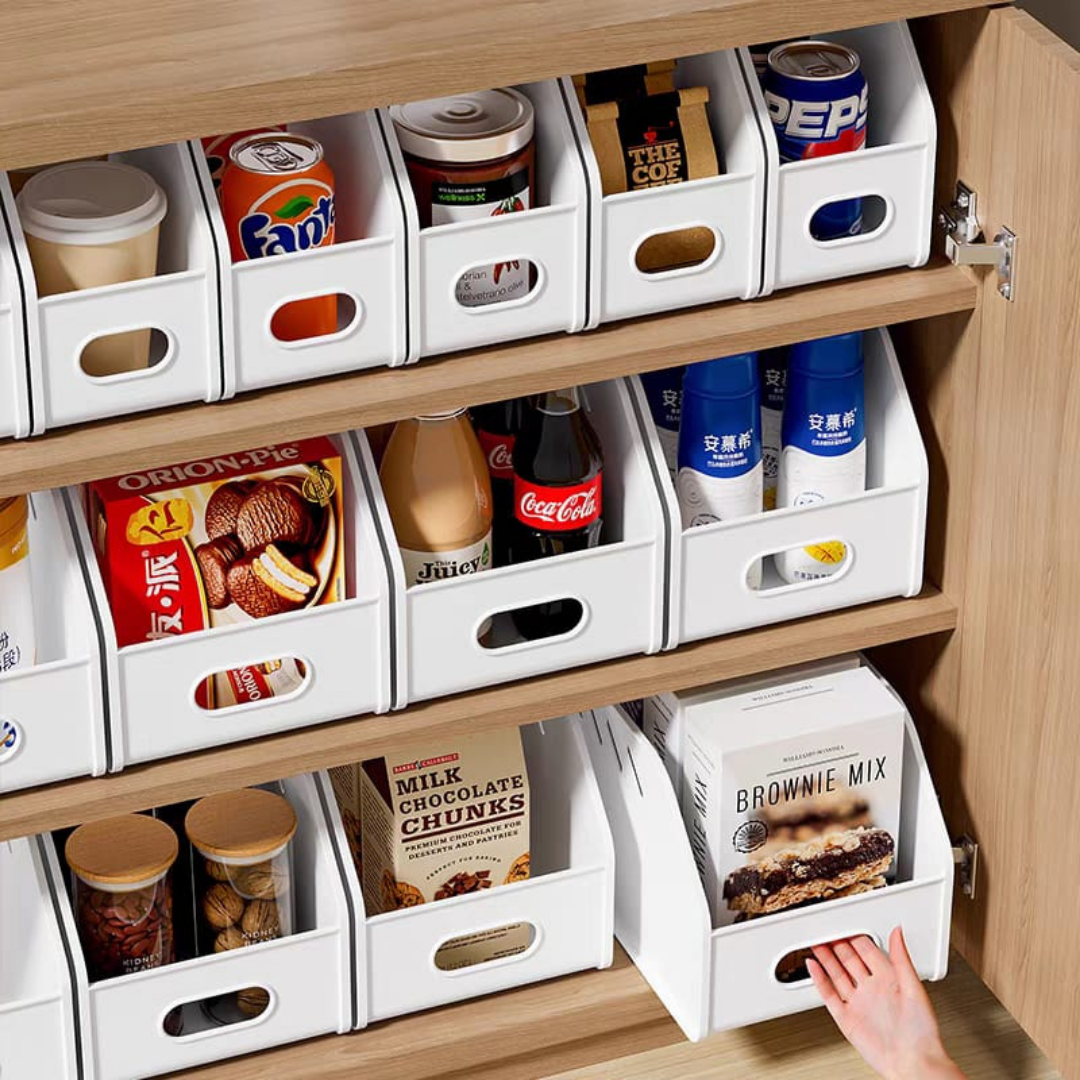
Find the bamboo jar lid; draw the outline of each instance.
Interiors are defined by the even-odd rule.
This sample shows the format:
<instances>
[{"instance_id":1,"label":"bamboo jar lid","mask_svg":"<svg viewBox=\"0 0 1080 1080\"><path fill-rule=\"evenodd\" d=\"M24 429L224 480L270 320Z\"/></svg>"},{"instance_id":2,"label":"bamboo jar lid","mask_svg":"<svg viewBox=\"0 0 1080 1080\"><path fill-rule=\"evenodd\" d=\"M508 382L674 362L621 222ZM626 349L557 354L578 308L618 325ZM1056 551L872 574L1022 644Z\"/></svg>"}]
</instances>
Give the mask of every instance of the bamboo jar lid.
<instances>
[{"instance_id":1,"label":"bamboo jar lid","mask_svg":"<svg viewBox=\"0 0 1080 1080\"><path fill-rule=\"evenodd\" d=\"M65 858L70 868L82 879L91 884L107 886L136 886L153 882L166 873L177 858L179 847L177 835L171 827L163 821L141 814L130 814L85 824L76 829L69 837L65 846Z\"/></svg>"},{"instance_id":2,"label":"bamboo jar lid","mask_svg":"<svg viewBox=\"0 0 1080 1080\"><path fill-rule=\"evenodd\" d=\"M294 835L297 827L296 813L288 800L277 794L261 789L248 788L205 797L192 806L185 817L185 830L191 843L204 856L217 859L238 860L265 858L285 847Z\"/></svg>"}]
</instances>

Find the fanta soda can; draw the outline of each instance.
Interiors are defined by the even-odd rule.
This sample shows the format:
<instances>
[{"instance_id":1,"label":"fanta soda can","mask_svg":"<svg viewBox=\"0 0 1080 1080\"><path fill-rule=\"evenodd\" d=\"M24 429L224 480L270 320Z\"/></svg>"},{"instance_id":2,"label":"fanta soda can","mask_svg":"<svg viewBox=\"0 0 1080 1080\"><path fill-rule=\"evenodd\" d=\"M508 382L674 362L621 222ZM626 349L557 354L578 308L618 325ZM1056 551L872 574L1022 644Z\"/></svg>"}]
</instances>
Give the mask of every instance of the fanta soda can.
<instances>
[{"instance_id":1,"label":"fanta soda can","mask_svg":"<svg viewBox=\"0 0 1080 1080\"><path fill-rule=\"evenodd\" d=\"M263 128L225 134L203 137L201 141L204 153L215 191L219 192L223 174L229 159L229 154L233 145L251 135L267 132L285 130L281 125L272 125Z\"/></svg>"},{"instance_id":2,"label":"fanta soda can","mask_svg":"<svg viewBox=\"0 0 1080 1080\"><path fill-rule=\"evenodd\" d=\"M334 177L318 141L300 134L264 132L245 137L232 146L221 186L222 209L234 262L280 255L301 253L332 244L335 238L335 200ZM292 341L334 333L337 329L337 294L331 294L284 304L272 316L271 331L277 340Z\"/></svg>"}]
</instances>

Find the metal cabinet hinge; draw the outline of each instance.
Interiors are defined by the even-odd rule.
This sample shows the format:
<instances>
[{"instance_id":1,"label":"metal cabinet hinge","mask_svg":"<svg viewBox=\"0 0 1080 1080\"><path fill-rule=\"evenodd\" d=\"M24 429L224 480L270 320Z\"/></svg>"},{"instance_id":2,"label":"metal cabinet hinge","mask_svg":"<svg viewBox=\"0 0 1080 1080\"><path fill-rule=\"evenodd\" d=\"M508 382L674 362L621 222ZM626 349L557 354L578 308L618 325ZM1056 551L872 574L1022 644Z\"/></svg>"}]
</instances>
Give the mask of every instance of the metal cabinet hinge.
<instances>
[{"instance_id":1,"label":"metal cabinet hinge","mask_svg":"<svg viewBox=\"0 0 1080 1080\"><path fill-rule=\"evenodd\" d=\"M952 205L939 212L938 220L945 233L945 245L946 255L954 265L968 266L987 265L996 267L999 280L998 291L1008 301L1016 300L1016 262L1018 238L1011 230L1003 226L992 243L986 241L977 214L977 193L960 180Z\"/></svg>"},{"instance_id":2,"label":"metal cabinet hinge","mask_svg":"<svg viewBox=\"0 0 1080 1080\"><path fill-rule=\"evenodd\" d=\"M978 867L979 845L969 835L965 834L953 841L953 858L957 873L957 877L962 893L969 899L974 900L976 896L977 873Z\"/></svg>"}]
</instances>

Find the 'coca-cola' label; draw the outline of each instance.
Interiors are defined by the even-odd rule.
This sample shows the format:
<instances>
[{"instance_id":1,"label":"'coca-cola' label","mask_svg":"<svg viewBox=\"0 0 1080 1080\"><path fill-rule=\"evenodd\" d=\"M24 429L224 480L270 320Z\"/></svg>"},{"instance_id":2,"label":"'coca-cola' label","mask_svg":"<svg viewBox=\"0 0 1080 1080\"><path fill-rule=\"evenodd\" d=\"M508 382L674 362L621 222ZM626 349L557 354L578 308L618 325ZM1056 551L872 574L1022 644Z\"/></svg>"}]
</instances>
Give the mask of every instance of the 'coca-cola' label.
<instances>
[{"instance_id":1,"label":"'coca-cola' label","mask_svg":"<svg viewBox=\"0 0 1080 1080\"><path fill-rule=\"evenodd\" d=\"M525 526L539 530L552 532L571 531L586 528L600 518L602 511L602 472L582 484L551 487L530 482L514 475L515 517Z\"/></svg>"},{"instance_id":2,"label":"'coca-cola' label","mask_svg":"<svg viewBox=\"0 0 1080 1080\"><path fill-rule=\"evenodd\" d=\"M497 434L478 429L477 436L488 467L489 473L492 478L509 480L513 477L512 460L512 454L515 441L515 436L511 434Z\"/></svg>"}]
</instances>

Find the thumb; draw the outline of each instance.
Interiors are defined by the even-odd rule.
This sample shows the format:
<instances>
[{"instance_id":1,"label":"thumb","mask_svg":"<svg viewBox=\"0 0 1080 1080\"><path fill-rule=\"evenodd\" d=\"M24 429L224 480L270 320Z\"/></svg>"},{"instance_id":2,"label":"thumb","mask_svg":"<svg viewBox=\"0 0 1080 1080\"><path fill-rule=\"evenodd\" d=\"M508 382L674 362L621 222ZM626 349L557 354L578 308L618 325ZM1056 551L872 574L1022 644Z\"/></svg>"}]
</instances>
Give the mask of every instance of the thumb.
<instances>
[{"instance_id":1,"label":"thumb","mask_svg":"<svg viewBox=\"0 0 1080 1080\"><path fill-rule=\"evenodd\" d=\"M923 992L922 984L908 950L902 928L898 926L890 933L889 946L889 954L898 982L902 989L910 991L915 990Z\"/></svg>"}]
</instances>

